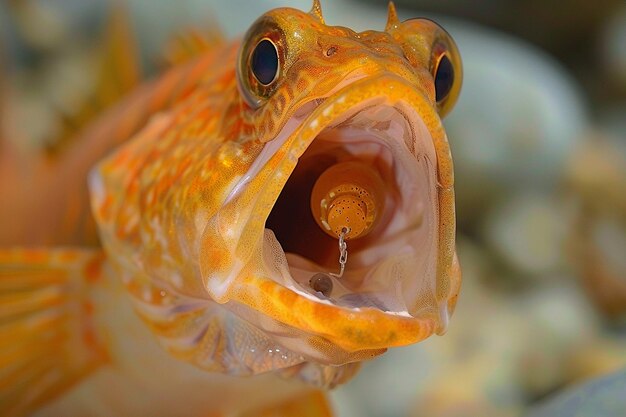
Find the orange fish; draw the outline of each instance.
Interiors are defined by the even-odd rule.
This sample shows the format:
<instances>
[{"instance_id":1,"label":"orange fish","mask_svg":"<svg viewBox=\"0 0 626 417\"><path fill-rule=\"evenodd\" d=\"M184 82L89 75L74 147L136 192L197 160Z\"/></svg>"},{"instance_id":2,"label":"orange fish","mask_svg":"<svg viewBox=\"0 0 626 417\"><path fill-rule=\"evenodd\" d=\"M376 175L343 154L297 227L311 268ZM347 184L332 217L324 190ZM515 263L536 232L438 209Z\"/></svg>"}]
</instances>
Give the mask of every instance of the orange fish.
<instances>
[{"instance_id":1,"label":"orange fish","mask_svg":"<svg viewBox=\"0 0 626 417\"><path fill-rule=\"evenodd\" d=\"M289 8L275 9L261 16L240 41L220 44L130 95L84 131L46 173L49 192L31 196L30 214L39 213L49 221L32 218L33 235L23 232L18 242L3 236L0 267L0 415L37 411L44 415L83 415L95 409L106 415L260 415L267 413L329 415L321 394L306 387L331 388L350 379L362 362L385 352L387 348L415 343L445 330L457 300L461 279L455 252L455 224L452 158L441 118L453 108L461 86L461 59L452 38L439 26L428 19L398 20L392 3L385 31L358 32L325 24L317 0L309 13ZM3 227L14 219L14 231L29 225L16 211L2 216ZM81 249L75 245L95 240L93 219L103 248ZM0 184L14 200L21 196L6 180Z\"/></svg>"}]
</instances>

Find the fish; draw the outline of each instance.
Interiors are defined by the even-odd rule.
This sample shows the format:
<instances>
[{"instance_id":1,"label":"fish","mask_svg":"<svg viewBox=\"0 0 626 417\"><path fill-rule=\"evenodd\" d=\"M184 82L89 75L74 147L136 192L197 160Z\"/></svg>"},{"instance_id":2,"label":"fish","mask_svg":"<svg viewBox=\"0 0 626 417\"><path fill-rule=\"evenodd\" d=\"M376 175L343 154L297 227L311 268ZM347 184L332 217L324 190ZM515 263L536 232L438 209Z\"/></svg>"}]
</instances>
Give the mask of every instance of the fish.
<instances>
[{"instance_id":1,"label":"fish","mask_svg":"<svg viewBox=\"0 0 626 417\"><path fill-rule=\"evenodd\" d=\"M0 183L12 203L26 194L37 218L24 220L18 211L2 214L2 226L22 231L0 241L0 415L74 415L98 412L108 415L332 415L323 392L353 378L361 364L395 347L408 345L445 332L460 292L461 272L456 254L453 162L442 118L452 110L462 86L462 66L459 51L450 35L435 22L420 17L401 22L391 2L385 31L358 31L326 24L318 0L309 12L288 8L273 9L259 17L241 39L204 45L195 57L186 57L158 79L140 86L71 139L47 170L42 193L19 193L8 179Z\"/></svg>"}]
</instances>

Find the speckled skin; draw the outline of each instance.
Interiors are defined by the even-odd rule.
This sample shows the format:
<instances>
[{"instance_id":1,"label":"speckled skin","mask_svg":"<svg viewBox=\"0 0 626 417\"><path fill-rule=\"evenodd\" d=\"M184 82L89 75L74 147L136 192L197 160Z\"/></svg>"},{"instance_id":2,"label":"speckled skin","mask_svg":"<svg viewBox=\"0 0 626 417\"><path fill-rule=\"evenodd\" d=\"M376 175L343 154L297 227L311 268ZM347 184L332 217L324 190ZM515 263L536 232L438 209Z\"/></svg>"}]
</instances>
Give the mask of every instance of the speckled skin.
<instances>
[{"instance_id":1,"label":"speckled skin","mask_svg":"<svg viewBox=\"0 0 626 417\"><path fill-rule=\"evenodd\" d=\"M455 225L452 158L440 117L451 108L460 87L460 80L455 83L449 101L436 104L432 72L433 61L446 50L460 73L459 55L446 33L431 21L415 20L399 23L392 8L386 32L367 31L359 34L347 28L326 26L315 8L310 14L292 9L277 9L262 16L250 29L241 48L233 43L212 52L213 63L194 90L168 110L155 115L136 137L98 165L90 180L93 209L108 256L122 272L128 290L138 302L140 313L173 354L208 369L234 373L245 373L230 354L208 356L201 350L219 334L236 344L225 350L245 348L247 330L224 329L226 308L249 320L249 314L266 316L324 355L330 364L339 365L375 356L387 348L417 342L440 330L438 318L429 316L409 317L389 314L374 308L350 309L342 308L305 297L271 279L262 267L261 245L267 216L301 154L325 126L366 99L381 97L388 105L403 101L421 116L433 139L437 157L438 243L436 298L453 310L461 282L454 246ZM269 88L255 84L246 67L250 48L260 36L275 37L281 59L279 82ZM249 172L266 145L271 142L303 103L327 97L255 174L235 190L235 186ZM268 368L285 368L304 361L296 356L273 362ZM337 92L332 90L349 75L359 78ZM193 336L197 341L191 344L182 341Z\"/></svg>"}]
</instances>

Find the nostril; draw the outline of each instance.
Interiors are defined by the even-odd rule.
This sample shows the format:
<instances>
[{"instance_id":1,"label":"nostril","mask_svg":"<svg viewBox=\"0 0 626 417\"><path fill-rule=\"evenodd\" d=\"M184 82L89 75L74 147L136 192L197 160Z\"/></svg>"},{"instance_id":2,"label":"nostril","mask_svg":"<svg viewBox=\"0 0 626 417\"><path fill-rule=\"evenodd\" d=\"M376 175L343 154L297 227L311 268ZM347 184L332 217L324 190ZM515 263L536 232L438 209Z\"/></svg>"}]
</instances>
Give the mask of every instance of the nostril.
<instances>
[{"instance_id":1,"label":"nostril","mask_svg":"<svg viewBox=\"0 0 626 417\"><path fill-rule=\"evenodd\" d=\"M329 57L333 55L337 52L338 48L335 46L330 46L326 51L326 56Z\"/></svg>"}]
</instances>

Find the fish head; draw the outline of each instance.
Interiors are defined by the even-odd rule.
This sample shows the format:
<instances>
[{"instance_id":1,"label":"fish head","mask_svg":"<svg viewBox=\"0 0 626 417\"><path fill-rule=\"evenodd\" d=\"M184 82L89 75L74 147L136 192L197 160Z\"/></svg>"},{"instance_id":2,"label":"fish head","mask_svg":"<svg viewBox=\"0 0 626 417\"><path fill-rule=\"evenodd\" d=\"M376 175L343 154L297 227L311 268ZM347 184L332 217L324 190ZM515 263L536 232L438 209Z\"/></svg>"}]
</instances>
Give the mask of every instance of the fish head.
<instances>
[{"instance_id":1,"label":"fish head","mask_svg":"<svg viewBox=\"0 0 626 417\"><path fill-rule=\"evenodd\" d=\"M453 310L460 281L453 240L455 227L452 160L441 118L452 109L461 88L462 69L459 51L449 34L435 22L423 18L399 22L392 8L386 31L357 32L345 27L327 26L315 9L309 13L287 8L273 10L257 20L246 34L239 53L237 71L238 88L247 104L243 116L254 128L255 136L266 147L244 179L246 188L258 196L257 217L249 224L257 240L265 230L265 245L287 255L273 272L265 291L255 284L245 298L276 318L293 316L293 322L350 350L383 348L411 343L445 329L448 314ZM344 276L332 280L339 296L321 294L308 288L312 275L338 270L338 238L324 231L311 209L315 185L326 171L339 164L357 161L370 167L385 184L376 223L366 236L346 240L350 256ZM282 292L293 296L287 302Z\"/></svg>"},{"instance_id":2,"label":"fish head","mask_svg":"<svg viewBox=\"0 0 626 417\"><path fill-rule=\"evenodd\" d=\"M223 94L216 96L224 113L198 123L208 99L198 100L176 116L189 118L187 131L178 126L175 117L156 118L139 136L99 166L91 180L95 214L108 252L124 267L152 284L159 283L175 304L196 305L188 298L209 300L243 320L258 339L280 347L282 359L275 357L276 349L265 349L264 358L246 362L246 370L255 373L270 369L291 369L302 378L323 385L333 385L351 375L351 364L382 354L387 348L411 344L445 331L459 293L461 277L455 250L455 217L452 157L441 118L452 109L460 90L462 74L460 55L454 41L438 24L422 18L399 22L392 5L386 30L357 32L347 28L325 24L317 1L310 13L289 8L275 9L261 16L246 33L233 60L232 74L225 71ZM161 185L162 171L179 173L174 178ZM153 327L171 345L181 346L157 326ZM157 310L151 307L144 310L149 322ZM204 340L199 334L184 339L188 350L189 340ZM349 369L337 377L338 369Z\"/></svg>"}]
</instances>

